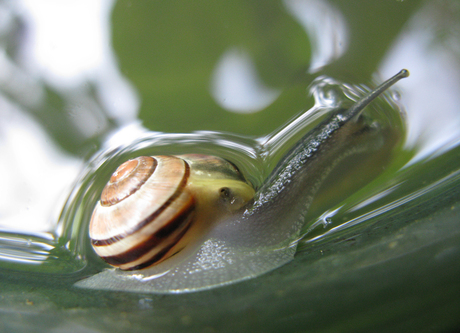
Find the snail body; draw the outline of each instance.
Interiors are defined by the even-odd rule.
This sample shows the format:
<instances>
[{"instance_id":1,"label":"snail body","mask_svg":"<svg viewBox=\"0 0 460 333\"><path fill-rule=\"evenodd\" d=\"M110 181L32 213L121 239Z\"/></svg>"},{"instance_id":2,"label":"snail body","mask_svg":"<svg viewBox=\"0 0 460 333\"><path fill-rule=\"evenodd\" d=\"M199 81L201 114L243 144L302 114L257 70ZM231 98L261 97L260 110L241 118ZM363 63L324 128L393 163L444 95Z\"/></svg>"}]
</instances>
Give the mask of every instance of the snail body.
<instances>
[{"instance_id":1,"label":"snail body","mask_svg":"<svg viewBox=\"0 0 460 333\"><path fill-rule=\"evenodd\" d=\"M296 143L292 149L282 158L261 186L256 191L233 164L219 157L199 155L140 157L122 164L112 176L95 208L90 225L90 237L95 252L110 264L123 270L136 270L136 275L127 275L119 270L103 272L79 284L87 288L107 289L167 293L195 291L233 282L256 276L280 266L292 259L296 248L292 243L299 235L305 213L315 194L332 169L345 157L383 145L380 130L360 117L364 107L400 79L408 76L408 72L403 70L347 109L334 112Z\"/></svg>"}]
</instances>

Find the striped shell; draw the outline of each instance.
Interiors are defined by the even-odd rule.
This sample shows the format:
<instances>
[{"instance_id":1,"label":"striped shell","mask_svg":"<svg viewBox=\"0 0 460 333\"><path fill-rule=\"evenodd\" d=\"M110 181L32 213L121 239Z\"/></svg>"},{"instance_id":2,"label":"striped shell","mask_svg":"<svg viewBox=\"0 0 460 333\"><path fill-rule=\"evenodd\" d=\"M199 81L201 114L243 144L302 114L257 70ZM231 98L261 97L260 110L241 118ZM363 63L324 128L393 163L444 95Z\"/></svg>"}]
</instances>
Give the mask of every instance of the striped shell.
<instances>
[{"instance_id":1,"label":"striped shell","mask_svg":"<svg viewBox=\"0 0 460 333\"><path fill-rule=\"evenodd\" d=\"M253 197L254 191L241 175L236 167L225 160L213 156L195 155L185 155L181 156L142 156L124 163L114 172L104 189L92 215L89 231L92 245L96 253L110 265L126 270L137 270L156 264L175 254L200 235L210 226L212 221L233 211L239 209Z\"/></svg>"}]
</instances>

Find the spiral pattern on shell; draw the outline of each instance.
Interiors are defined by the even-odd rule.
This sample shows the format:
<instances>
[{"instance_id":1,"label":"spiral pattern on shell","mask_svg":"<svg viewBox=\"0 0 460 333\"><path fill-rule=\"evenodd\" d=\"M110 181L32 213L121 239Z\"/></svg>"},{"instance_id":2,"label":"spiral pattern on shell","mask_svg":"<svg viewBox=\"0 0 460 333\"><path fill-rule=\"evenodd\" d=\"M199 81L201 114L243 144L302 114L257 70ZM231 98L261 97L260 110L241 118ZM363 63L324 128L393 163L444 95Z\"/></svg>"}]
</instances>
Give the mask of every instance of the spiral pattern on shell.
<instances>
[{"instance_id":1,"label":"spiral pattern on shell","mask_svg":"<svg viewBox=\"0 0 460 333\"><path fill-rule=\"evenodd\" d=\"M190 166L182 159L171 156L160 156L154 157L142 156L124 163L117 169L104 189L101 196L101 200L95 207L90 224L90 236L92 245L97 254L108 263L124 270L131 270L140 269L156 263L164 259L166 255L183 236L191 224L195 210L195 204L193 196L188 192L184 190L190 175Z\"/></svg>"}]
</instances>

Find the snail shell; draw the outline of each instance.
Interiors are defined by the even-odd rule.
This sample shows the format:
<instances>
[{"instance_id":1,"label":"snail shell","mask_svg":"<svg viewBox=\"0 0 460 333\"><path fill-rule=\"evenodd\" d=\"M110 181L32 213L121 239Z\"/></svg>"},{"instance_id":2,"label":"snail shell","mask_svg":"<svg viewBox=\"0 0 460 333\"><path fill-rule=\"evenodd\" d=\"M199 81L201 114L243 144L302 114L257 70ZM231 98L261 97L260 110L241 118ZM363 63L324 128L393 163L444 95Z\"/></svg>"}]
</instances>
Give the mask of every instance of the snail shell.
<instances>
[{"instance_id":1,"label":"snail shell","mask_svg":"<svg viewBox=\"0 0 460 333\"><path fill-rule=\"evenodd\" d=\"M96 205L90 224L90 236L92 245L96 253L110 265L126 270L141 269L158 263L177 253L192 240L198 239L213 222L238 210L254 197L254 190L234 165L223 159L214 156L196 155L184 155L180 156L143 156L127 161L118 167L103 190L100 201Z\"/></svg>"}]
</instances>

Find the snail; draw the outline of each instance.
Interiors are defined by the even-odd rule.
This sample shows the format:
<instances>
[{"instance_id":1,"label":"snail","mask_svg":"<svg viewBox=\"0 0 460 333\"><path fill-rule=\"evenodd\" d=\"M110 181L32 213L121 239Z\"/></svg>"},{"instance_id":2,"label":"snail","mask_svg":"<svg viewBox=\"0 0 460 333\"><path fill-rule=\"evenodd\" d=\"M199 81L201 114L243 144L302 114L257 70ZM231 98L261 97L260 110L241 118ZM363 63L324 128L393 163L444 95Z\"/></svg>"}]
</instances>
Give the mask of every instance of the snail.
<instances>
[{"instance_id":1,"label":"snail","mask_svg":"<svg viewBox=\"0 0 460 333\"><path fill-rule=\"evenodd\" d=\"M160 156L142 156L123 163L113 174L105 187L92 215L89 232L92 245L96 253L111 265L120 269L105 271L78 283L80 287L90 288L165 293L175 293L201 290L242 280L259 275L282 265L292 259L295 252L294 240L299 234L306 211L318 189L334 167L346 157L366 150L380 144L379 128L363 120L362 111L372 101L396 82L410 74L406 69L401 71L347 109L334 112L297 142L281 160L258 189L254 189L233 163L219 157L198 155Z\"/></svg>"}]
</instances>

